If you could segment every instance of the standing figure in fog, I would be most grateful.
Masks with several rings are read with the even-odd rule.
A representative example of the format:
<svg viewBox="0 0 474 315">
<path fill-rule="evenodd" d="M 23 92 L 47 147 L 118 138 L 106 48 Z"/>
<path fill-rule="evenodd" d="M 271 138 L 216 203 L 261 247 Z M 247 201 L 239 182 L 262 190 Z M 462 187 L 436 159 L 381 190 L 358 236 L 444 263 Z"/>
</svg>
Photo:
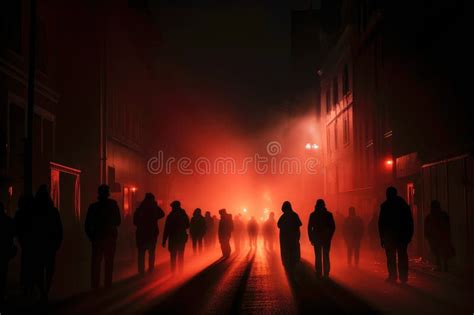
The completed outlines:
<svg viewBox="0 0 474 315">
<path fill-rule="evenodd" d="M 206 219 L 202 216 L 200 208 L 196 208 L 191 219 L 190 226 L 190 235 L 191 233 L 193 252 L 194 254 L 202 252 L 203 240 L 206 233 Z"/>
<path fill-rule="evenodd" d="M 282 205 L 282 211 L 283 213 L 279 219 L 277 225 L 280 231 L 280 244 L 281 258 L 283 264 L 287 270 L 292 270 L 295 266 L 300 260 L 300 228 L 302 223 L 297 213 L 293 211 L 290 201 L 285 201 Z"/>
<path fill-rule="evenodd" d="M 158 205 L 155 200 L 155 196 L 151 193 L 146 193 L 144 199 L 140 205 L 136 210 L 133 217 L 133 223 L 136 227 L 136 244 L 138 252 L 138 270 L 139 274 L 143 275 L 145 271 L 145 252 L 148 251 L 148 270 L 150 273 L 154 271 L 155 259 L 155 253 L 157 240 L 159 233 L 158 224 L 158 220 L 162 219 L 165 215 L 162 209 Z"/>
<path fill-rule="evenodd" d="M 448 262 L 451 257 L 454 256 L 455 252 L 451 239 L 450 220 L 447 212 L 443 211 L 438 200 L 433 200 L 431 203 L 431 211 L 425 219 L 424 228 L 425 226 L 425 236 L 428 242 L 436 263 L 438 271 L 448 271 Z"/>
<path fill-rule="evenodd" d="M 6 291 L 6 286 L 8 271 L 8 266 L 9 262 L 16 254 L 16 248 L 14 244 L 14 240 L 15 228 L 14 222 L 5 212 L 4 206 L 2 202 L 0 202 L 0 312 L 2 311 L 2 307 L 4 302 Z"/>
<path fill-rule="evenodd" d="M 21 249 L 20 266 L 20 282 L 24 295 L 31 295 L 32 291 L 31 291 L 33 282 L 32 273 L 32 224 L 33 206 L 34 200 L 32 195 L 23 195 L 19 197 L 18 206 L 14 219 L 16 234 Z"/>
<path fill-rule="evenodd" d="M 263 226 L 263 230 L 264 246 L 267 250 L 272 251 L 273 251 L 274 247 L 274 243 L 276 238 L 277 228 L 276 222 L 274 216 L 274 212 L 271 212 L 268 219 L 265 222 Z"/>
<path fill-rule="evenodd" d="M 239 253 L 241 249 L 241 245 L 244 232 L 245 229 L 244 224 L 241 218 L 241 214 L 238 214 L 235 218 L 233 222 L 234 226 L 234 231 L 233 229 L 232 237 L 234 241 L 235 251 Z"/>
<path fill-rule="evenodd" d="M 92 248 L 91 263 L 91 286 L 94 290 L 100 286 L 101 266 L 104 259 L 104 283 L 106 288 L 111 287 L 113 276 L 113 269 L 117 238 L 118 234 L 118 227 L 121 223 L 121 216 L 119 208 L 116 201 L 110 198 L 110 187 L 104 184 L 98 187 L 98 201 L 90 205 L 86 215 L 85 226 L 86 233 L 91 243 Z"/>
<path fill-rule="evenodd" d="M 354 258 L 354 262 L 356 267 L 358 266 L 359 262 L 360 244 L 363 236 L 364 230 L 364 224 L 362 218 L 356 215 L 356 210 L 354 207 L 350 207 L 348 216 L 345 220 L 343 224 L 343 234 L 347 249 L 347 261 L 348 265 L 352 265 L 352 258 Z"/>
<path fill-rule="evenodd" d="M 232 216 L 229 214 L 227 214 L 226 209 L 220 209 L 219 213 L 221 217 L 219 224 L 218 234 L 222 252 L 224 258 L 228 258 L 229 257 L 231 253 L 230 240 L 233 229 L 233 225 Z"/>
<path fill-rule="evenodd" d="M 213 237 L 215 228 L 214 221 L 209 211 L 206 211 L 205 215 L 206 231 L 205 235 L 204 236 L 204 244 L 206 249 L 208 250 L 212 248 L 213 248 Z"/>
<path fill-rule="evenodd" d="M 247 228 L 249 243 L 250 248 L 257 248 L 257 240 L 259 228 L 258 224 L 254 217 L 251 217 L 250 221 L 248 223 Z"/>
<path fill-rule="evenodd" d="M 168 249 L 170 253 L 170 264 L 172 273 L 175 273 L 177 268 L 179 272 L 183 271 L 185 245 L 188 239 L 187 230 L 189 228 L 190 224 L 189 218 L 184 209 L 181 208 L 180 202 L 176 200 L 170 204 L 171 210 L 166 219 L 162 244 L 164 248 L 168 240 Z"/>
<path fill-rule="evenodd" d="M 412 239 L 414 227 L 411 209 L 404 199 L 397 195 L 397 190 L 393 187 L 389 187 L 386 191 L 387 200 L 381 204 L 379 219 L 379 231 L 381 246 L 385 249 L 387 260 L 387 266 L 389 275 L 386 282 L 396 282 L 397 278 L 397 255 L 398 257 L 398 277 L 402 283 L 408 282 L 408 259 L 407 248 Z"/>
<path fill-rule="evenodd" d="M 61 245 L 63 238 L 63 229 L 59 211 L 54 205 L 46 185 L 41 185 L 36 194 L 34 200 L 34 208 L 32 220 L 32 246 L 33 274 L 34 284 L 39 288 L 41 299 L 46 302 L 50 290 L 55 269 L 55 261 L 57 252 Z"/>
<path fill-rule="evenodd" d="M 309 219 L 308 230 L 309 239 L 314 248 L 315 256 L 315 263 L 316 275 L 319 279 L 322 275 L 325 279 L 329 277 L 330 269 L 330 257 L 331 241 L 335 231 L 335 224 L 333 216 L 326 208 L 324 200 L 318 199 L 316 203 L 314 211 L 311 214 Z"/>
</svg>

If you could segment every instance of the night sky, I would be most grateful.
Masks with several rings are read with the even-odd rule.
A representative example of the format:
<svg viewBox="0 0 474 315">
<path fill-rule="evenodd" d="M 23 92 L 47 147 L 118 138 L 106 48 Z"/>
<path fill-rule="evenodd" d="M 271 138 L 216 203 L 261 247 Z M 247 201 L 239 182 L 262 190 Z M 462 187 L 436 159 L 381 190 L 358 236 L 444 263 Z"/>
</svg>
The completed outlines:
<svg viewBox="0 0 474 315">
<path fill-rule="evenodd" d="M 157 53 L 158 71 L 165 80 L 169 80 L 172 72 L 177 82 L 189 81 L 192 86 L 219 94 L 230 102 L 221 106 L 226 110 L 234 112 L 249 129 L 257 129 L 269 121 L 268 116 L 283 111 L 288 100 L 288 78 L 290 74 L 290 17 L 291 9 L 302 9 L 310 7 L 310 1 L 232 1 L 226 2 L 207 0 L 194 1 L 192 0 L 152 2 L 152 11 L 162 37 L 160 47 Z M 313 2 L 313 9 L 318 6 L 317 1 Z"/>
</svg>

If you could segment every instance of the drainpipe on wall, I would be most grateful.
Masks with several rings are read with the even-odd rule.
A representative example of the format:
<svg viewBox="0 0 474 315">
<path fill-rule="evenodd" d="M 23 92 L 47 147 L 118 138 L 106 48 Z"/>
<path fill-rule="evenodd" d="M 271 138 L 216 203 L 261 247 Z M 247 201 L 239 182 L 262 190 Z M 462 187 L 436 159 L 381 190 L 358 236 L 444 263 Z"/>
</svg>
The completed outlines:
<svg viewBox="0 0 474 315">
<path fill-rule="evenodd" d="M 37 24 L 37 5 L 36 0 L 31 0 L 30 5 L 30 26 L 29 43 L 28 86 L 28 99 L 26 115 L 25 137 L 24 158 L 24 191 L 25 195 L 31 194 L 33 191 L 33 169 L 32 165 L 33 161 L 33 128 L 34 106 L 35 87 L 36 67 L 36 42 L 37 32 L 36 28 Z"/>
</svg>

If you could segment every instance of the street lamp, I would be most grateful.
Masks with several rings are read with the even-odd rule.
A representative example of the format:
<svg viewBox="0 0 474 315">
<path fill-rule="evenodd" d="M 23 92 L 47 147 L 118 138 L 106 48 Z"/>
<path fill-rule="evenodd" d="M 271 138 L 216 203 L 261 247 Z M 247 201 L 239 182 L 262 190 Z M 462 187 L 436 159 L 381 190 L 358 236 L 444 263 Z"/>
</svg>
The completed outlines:
<svg viewBox="0 0 474 315">
<path fill-rule="evenodd" d="M 305 149 L 308 150 L 317 150 L 319 149 L 319 145 L 312 143 L 314 144 L 308 143 L 305 145 Z"/>
</svg>

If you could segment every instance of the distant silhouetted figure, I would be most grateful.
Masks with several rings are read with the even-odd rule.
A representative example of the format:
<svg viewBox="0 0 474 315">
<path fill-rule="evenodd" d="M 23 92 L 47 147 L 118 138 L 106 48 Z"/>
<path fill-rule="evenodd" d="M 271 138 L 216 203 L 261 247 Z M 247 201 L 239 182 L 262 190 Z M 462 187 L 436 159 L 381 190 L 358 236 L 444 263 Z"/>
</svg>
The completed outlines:
<svg viewBox="0 0 474 315">
<path fill-rule="evenodd" d="M 90 205 L 87 212 L 85 223 L 85 230 L 88 237 L 91 242 L 92 247 L 91 262 L 91 287 L 94 289 L 99 287 L 100 283 L 101 265 L 104 259 L 104 283 L 107 288 L 111 286 L 113 277 L 113 267 L 116 248 L 116 242 L 118 233 L 117 229 L 121 222 L 121 216 L 119 208 L 116 201 L 109 198 L 110 194 L 110 188 L 106 185 L 101 185 L 98 189 L 98 201 Z"/>
<path fill-rule="evenodd" d="M 406 283 L 408 279 L 408 260 L 407 247 L 411 240 L 413 235 L 413 220 L 411 210 L 409 206 L 404 199 L 397 195 L 397 190 L 393 187 L 389 187 L 386 191 L 387 200 L 382 203 L 379 218 L 379 233 L 382 247 L 385 248 L 387 259 L 388 275 L 387 282 L 395 282 L 397 279 L 397 255 L 398 257 L 398 277 L 402 283 Z"/>
<path fill-rule="evenodd" d="M 272 251 L 274 250 L 274 244 L 276 237 L 277 231 L 277 227 L 276 222 L 274 216 L 274 212 L 271 212 L 268 219 L 265 222 L 263 226 L 263 230 L 264 246 L 267 250 Z"/>
<path fill-rule="evenodd" d="M 206 219 L 202 216 L 200 208 L 196 208 L 194 212 L 190 224 L 190 234 L 192 239 L 192 243 L 193 249 L 194 254 L 202 252 L 203 240 L 206 233 Z"/>
<path fill-rule="evenodd" d="M 5 212 L 4 205 L 0 201 L 0 312 L 3 306 L 6 293 L 6 284 L 8 272 L 8 266 L 9 262 L 16 254 L 16 248 L 14 244 L 14 240 L 15 228 L 14 222 Z"/>
<path fill-rule="evenodd" d="M 283 213 L 279 219 L 277 225 L 280 230 L 280 247 L 282 262 L 285 267 L 291 271 L 300 260 L 300 228 L 302 223 L 297 213 L 293 211 L 290 201 L 285 201 L 282 205 L 282 211 Z"/>
<path fill-rule="evenodd" d="M 153 273 L 155 262 L 155 254 L 157 239 L 159 234 L 158 221 L 165 216 L 164 212 L 158 205 L 155 200 L 155 196 L 151 193 L 146 193 L 144 199 L 140 205 L 136 210 L 133 217 L 133 223 L 136 227 L 136 244 L 138 251 L 138 270 L 139 274 L 144 274 L 145 270 L 145 265 L 144 260 L 146 251 L 148 251 L 148 271 Z"/>
<path fill-rule="evenodd" d="M 364 224 L 362 218 L 356 215 L 356 210 L 354 207 L 350 207 L 348 216 L 345 220 L 343 224 L 343 234 L 347 249 L 347 263 L 351 266 L 353 257 L 354 259 L 355 266 L 358 266 L 359 263 L 360 245 L 364 231 Z"/>
<path fill-rule="evenodd" d="M 252 216 L 248 223 L 247 228 L 249 243 L 250 248 L 257 248 L 257 239 L 259 230 L 259 226 L 257 221 Z"/>
<path fill-rule="evenodd" d="M 330 255 L 331 241 L 335 231 L 335 222 L 332 213 L 326 209 L 324 200 L 320 199 L 316 203 L 314 211 L 310 215 L 308 227 L 308 233 L 310 241 L 314 248 L 315 254 L 315 265 L 317 278 L 323 276 L 326 278 L 329 277 L 330 269 Z"/>
<path fill-rule="evenodd" d="M 32 195 L 23 195 L 19 197 L 18 206 L 14 219 L 16 234 L 21 249 L 20 268 L 20 283 L 25 295 L 31 295 L 33 282 L 32 265 L 32 227 L 33 205 L 34 199 Z"/>
<path fill-rule="evenodd" d="M 176 273 L 176 269 L 180 272 L 182 272 L 184 263 L 184 255 L 185 245 L 188 239 L 187 230 L 190 226 L 189 218 L 184 209 L 182 209 L 179 201 L 174 201 L 170 204 L 171 208 L 171 212 L 167 215 L 165 226 L 162 244 L 164 248 L 168 240 L 168 249 L 170 253 L 170 264 L 172 273 Z"/>
<path fill-rule="evenodd" d="M 50 290 L 55 269 L 55 264 L 56 254 L 60 247 L 63 239 L 63 229 L 59 211 L 55 208 L 46 185 L 41 185 L 36 194 L 34 200 L 34 209 L 32 219 L 32 240 L 33 274 L 34 284 L 38 287 L 40 294 L 42 300 L 47 300 L 49 291 Z"/>
<path fill-rule="evenodd" d="M 211 213 L 208 211 L 206 211 L 205 216 L 206 229 L 206 233 L 204 237 L 204 243 L 205 247 L 207 250 L 213 248 L 215 244 L 213 239 L 215 232 L 216 226 L 215 226 L 213 218 L 211 217 Z"/>
<path fill-rule="evenodd" d="M 438 200 L 433 200 L 431 203 L 431 211 L 425 219 L 424 228 L 425 236 L 428 242 L 437 266 L 437 270 L 442 271 L 448 271 L 448 261 L 455 253 L 455 251 L 451 239 L 450 220 L 447 212 L 443 211 Z"/>
<path fill-rule="evenodd" d="M 219 240 L 220 243 L 223 256 L 225 258 L 229 257 L 231 253 L 230 240 L 233 229 L 233 221 L 231 215 L 226 212 L 226 209 L 220 209 L 219 213 L 221 217 L 219 224 L 218 232 Z"/>
<path fill-rule="evenodd" d="M 242 241 L 244 235 L 245 227 L 240 214 L 239 214 L 234 218 L 233 222 L 234 228 L 232 235 L 232 237 L 234 241 L 235 251 L 240 253 Z"/>
</svg>

